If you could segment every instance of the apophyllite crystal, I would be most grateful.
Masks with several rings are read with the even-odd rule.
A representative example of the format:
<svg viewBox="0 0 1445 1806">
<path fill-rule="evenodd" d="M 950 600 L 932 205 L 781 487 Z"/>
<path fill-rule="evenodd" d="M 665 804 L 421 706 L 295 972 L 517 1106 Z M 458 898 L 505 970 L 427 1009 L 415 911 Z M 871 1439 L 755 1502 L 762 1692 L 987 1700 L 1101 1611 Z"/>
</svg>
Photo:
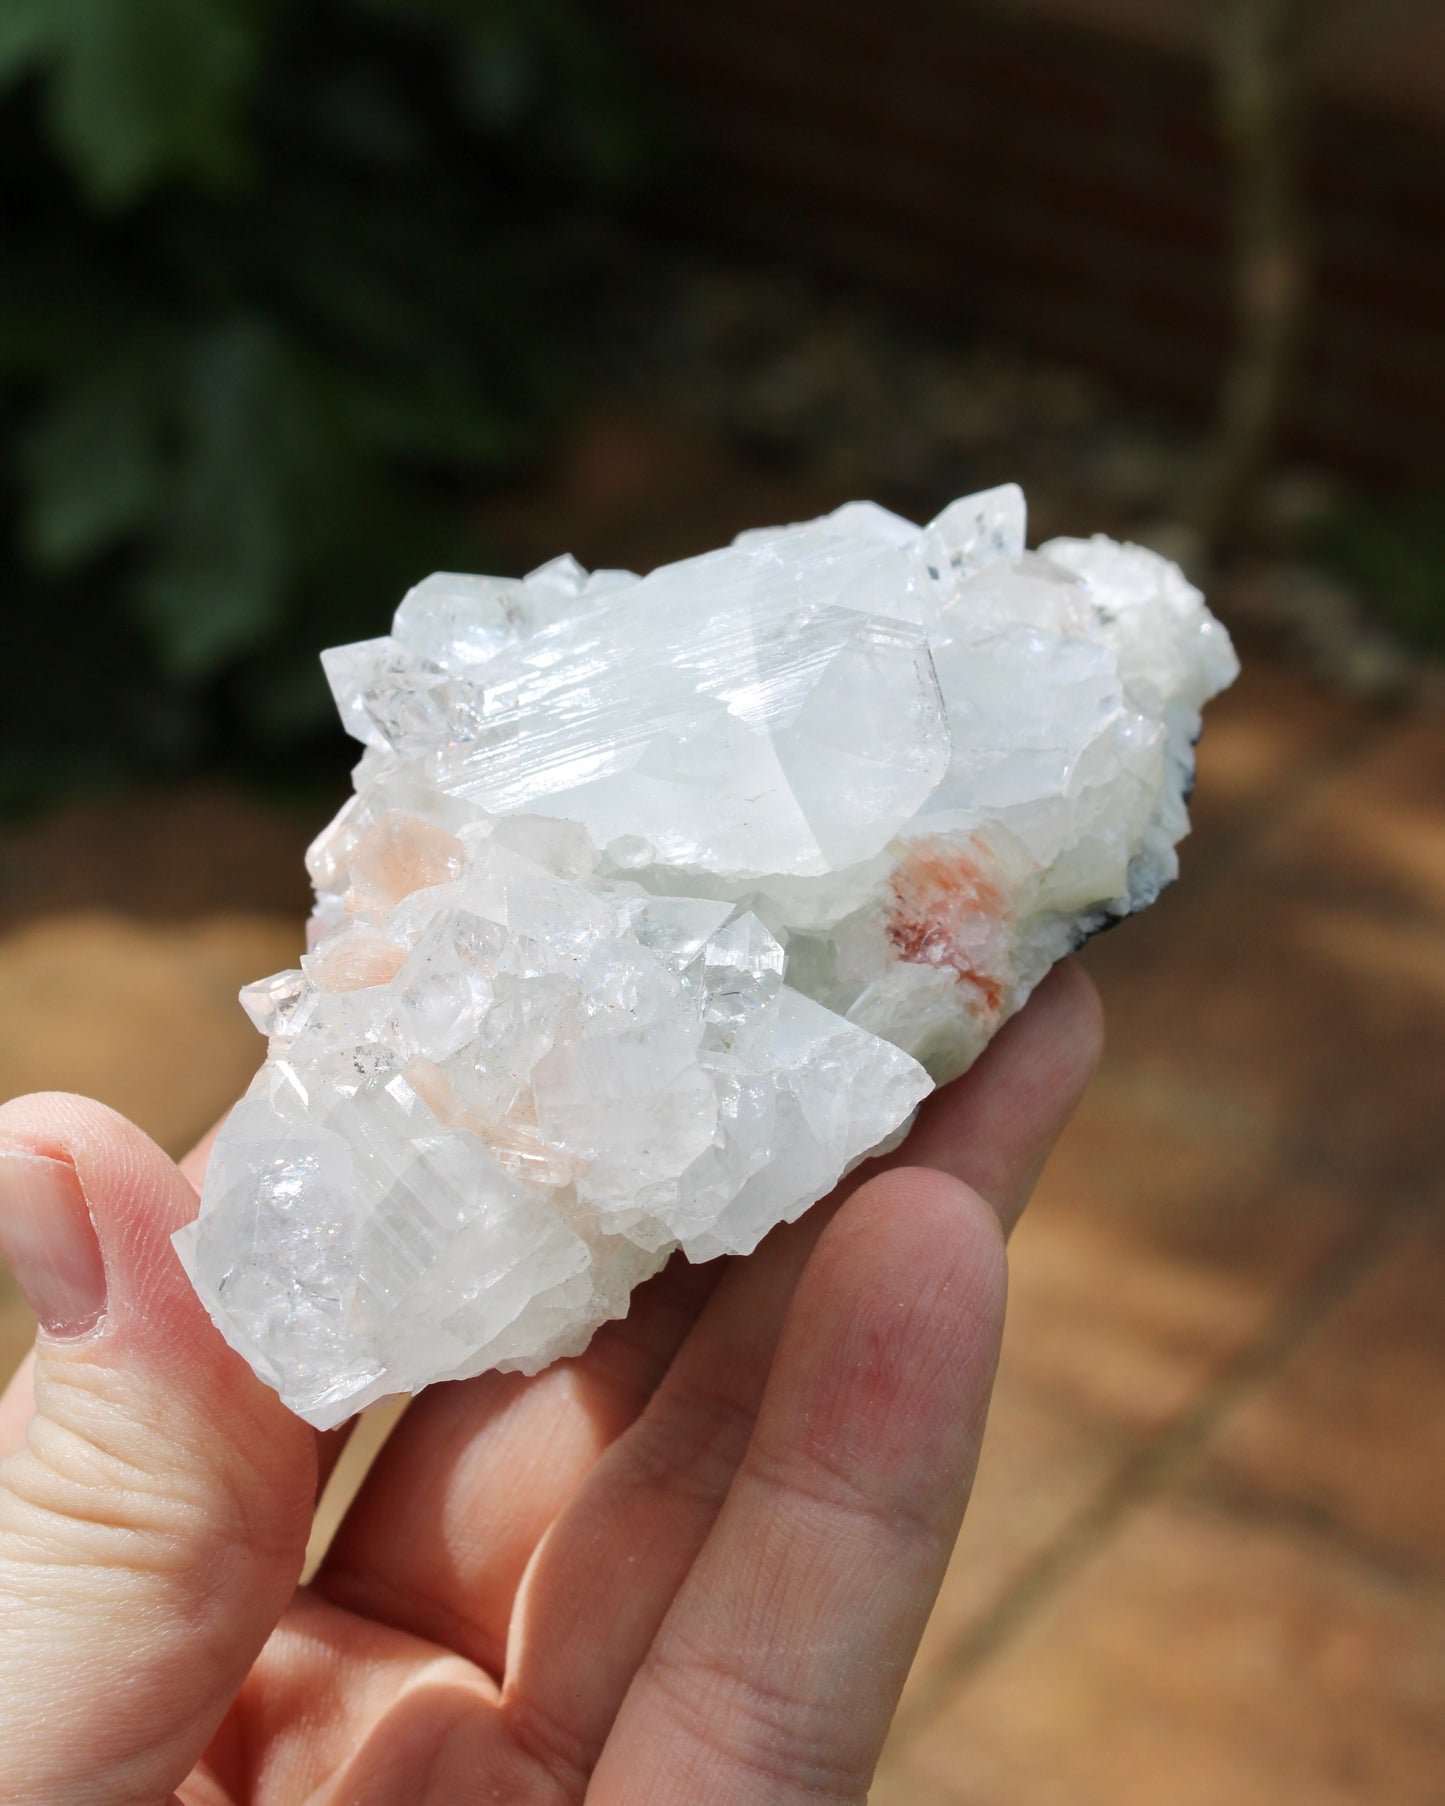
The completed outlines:
<svg viewBox="0 0 1445 1806">
<path fill-rule="evenodd" d="M 743 533 L 731 547 L 637 576 L 555 560 L 521 581 L 436 574 L 406 595 L 390 635 L 323 655 L 346 726 L 365 746 L 349 802 L 309 854 L 318 900 L 302 967 L 247 988 L 242 1001 L 269 1040 L 269 1059 L 215 1144 L 198 1221 L 175 1238 L 196 1288 L 227 1338 L 306 1419 L 328 1427 L 375 1398 L 498 1367 L 531 1371 L 578 1349 L 677 1248 L 696 1261 L 744 1251 L 827 1192 L 851 1164 L 900 1135 L 926 1092 L 964 1069 L 1054 962 L 1100 926 L 1147 905 L 1175 874 L 1201 707 L 1238 669 L 1226 634 L 1176 567 L 1149 551 L 1095 537 L 1024 550 L 1024 497 L 1012 485 L 957 502 L 924 529 L 864 502 L 805 525 Z"/>
</svg>

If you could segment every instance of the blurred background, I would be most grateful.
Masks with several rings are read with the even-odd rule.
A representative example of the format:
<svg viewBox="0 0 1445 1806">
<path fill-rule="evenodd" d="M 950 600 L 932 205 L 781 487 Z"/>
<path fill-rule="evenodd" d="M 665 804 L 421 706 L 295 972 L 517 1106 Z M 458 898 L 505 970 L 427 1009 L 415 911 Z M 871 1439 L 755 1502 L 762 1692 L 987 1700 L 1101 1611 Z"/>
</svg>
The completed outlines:
<svg viewBox="0 0 1445 1806">
<path fill-rule="evenodd" d="M 8 680 L 0 716 L 0 1096 L 56 1085 L 102 1096 L 179 1154 L 240 1090 L 263 1051 L 233 1000 L 239 983 L 294 961 L 307 902 L 301 851 L 346 793 L 350 759 L 318 672 L 319 647 L 380 632 L 406 584 L 435 567 L 518 572 L 565 548 L 587 563 L 646 567 L 864 494 L 923 518 L 959 493 L 1015 478 L 1028 489 L 1034 537 L 1105 529 L 1179 556 L 1238 638 L 1246 675 L 1210 713 L 1183 882 L 1149 915 L 1087 951 L 1112 1021 L 1106 1065 L 1017 1239 L 1007 1352 L 974 1507 L 873 1796 L 889 1806 L 1438 1806 L 1445 1789 L 1445 386 L 1445 8 L 1419 0 L 411 0 L 0 0 L 0 591 Z M 0 1370 L 29 1343 L 25 1308 L 0 1273 Z"/>
</svg>

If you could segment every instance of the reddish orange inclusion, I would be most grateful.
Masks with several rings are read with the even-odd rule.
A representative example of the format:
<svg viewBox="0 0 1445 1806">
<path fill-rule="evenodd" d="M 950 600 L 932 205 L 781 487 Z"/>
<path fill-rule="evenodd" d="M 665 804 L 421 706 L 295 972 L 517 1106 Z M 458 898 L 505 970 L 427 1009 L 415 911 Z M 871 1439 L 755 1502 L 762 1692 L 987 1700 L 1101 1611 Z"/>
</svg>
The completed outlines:
<svg viewBox="0 0 1445 1806">
<path fill-rule="evenodd" d="M 940 839 L 914 841 L 890 880 L 894 901 L 887 923 L 889 939 L 903 960 L 951 969 L 978 992 L 981 1000 L 992 1013 L 1002 1006 L 1004 986 L 998 978 L 978 971 L 964 949 L 964 931 L 970 920 L 983 916 L 997 921 L 1004 914 L 1001 892 L 981 872 L 975 858 L 956 843 Z"/>
</svg>

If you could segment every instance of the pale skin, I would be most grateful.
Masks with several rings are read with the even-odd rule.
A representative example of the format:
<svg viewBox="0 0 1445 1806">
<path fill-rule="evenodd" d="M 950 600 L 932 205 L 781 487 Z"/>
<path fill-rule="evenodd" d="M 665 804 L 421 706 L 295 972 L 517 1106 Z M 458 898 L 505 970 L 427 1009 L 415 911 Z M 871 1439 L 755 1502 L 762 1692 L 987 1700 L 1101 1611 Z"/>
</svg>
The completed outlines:
<svg viewBox="0 0 1445 1806">
<path fill-rule="evenodd" d="M 297 1586 L 316 1495 L 340 1444 L 299 1422 L 221 1341 L 174 1260 L 168 1235 L 193 1215 L 205 1144 L 177 1168 L 135 1128 L 95 1103 L 52 1094 L 0 1107 L 0 1220 L 7 1207 L 4 1151 L 58 1162 L 79 1181 L 104 1261 L 104 1314 L 81 1333 L 46 1333 L 0 1403 L 0 1795 L 33 1806 L 574 1806 L 818 1806 L 862 1801 L 969 1499 L 1005 1310 L 1005 1239 L 1093 1069 L 1101 1042 L 1098 1004 L 1088 980 L 1068 967 L 1055 973 L 968 1076 L 931 1099 L 907 1145 L 743 1259 L 694 1268 L 674 1261 L 580 1357 L 531 1379 L 495 1375 L 430 1390 L 411 1407 L 365 1482 L 312 1585 Z M 26 1290 L 45 1277 L 11 1256 Z"/>
</svg>

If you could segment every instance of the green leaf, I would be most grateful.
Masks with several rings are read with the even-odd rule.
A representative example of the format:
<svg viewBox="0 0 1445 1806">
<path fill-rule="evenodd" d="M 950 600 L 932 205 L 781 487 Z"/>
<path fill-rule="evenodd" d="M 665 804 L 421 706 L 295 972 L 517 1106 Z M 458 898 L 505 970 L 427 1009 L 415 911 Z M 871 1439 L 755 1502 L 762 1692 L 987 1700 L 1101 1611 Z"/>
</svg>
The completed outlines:
<svg viewBox="0 0 1445 1806">
<path fill-rule="evenodd" d="M 140 616 L 153 633 L 166 668 L 183 683 L 199 682 L 263 639 L 278 619 L 288 573 L 289 515 L 287 491 L 309 458 L 325 455 L 310 433 L 295 431 L 300 382 L 283 345 L 268 326 L 245 319 L 230 319 L 202 334 L 188 362 L 182 394 L 180 473 L 171 498 L 158 553 L 136 580 L 136 601 Z"/>
<path fill-rule="evenodd" d="M 263 638 L 278 616 L 279 586 L 261 545 L 252 546 L 250 558 L 236 559 L 222 537 L 209 538 L 203 533 L 181 537 L 139 577 L 135 592 L 140 614 L 154 630 L 163 667 L 171 677 L 186 685 L 199 683 Z"/>
<path fill-rule="evenodd" d="M 1315 550 L 1324 563 L 1355 589 L 1368 610 L 1404 638 L 1438 653 L 1445 649 L 1445 496 L 1438 488 L 1383 495 L 1360 493 L 1342 495 L 1315 526 Z"/>
<path fill-rule="evenodd" d="M 286 742 L 330 726 L 334 718 L 334 704 L 314 647 L 303 650 L 288 649 L 265 660 L 264 673 L 248 672 L 249 681 L 241 686 L 240 705 L 260 738 L 270 742 Z"/>
<path fill-rule="evenodd" d="M 53 9 L 50 111 L 55 138 L 78 178 L 96 201 L 113 206 L 132 201 L 165 177 L 183 176 L 214 186 L 236 182 L 247 166 L 239 111 L 260 50 L 257 14 L 242 0 L 49 0 Z"/>
<path fill-rule="evenodd" d="M 459 96 L 468 113 L 487 129 L 498 133 L 516 129 L 536 102 L 540 83 L 540 71 L 535 50 L 521 33 L 508 32 L 496 33 L 470 33 L 463 44 L 455 75 Z"/>
<path fill-rule="evenodd" d="M 581 0 L 45 0 L 0 0 L 0 87 L 31 84 L 0 120 L 0 404 L 15 447 L 15 482 L 0 482 L 0 585 L 26 597 L 41 653 L 77 638 L 100 649 L 80 708 L 73 660 L 60 666 L 53 692 L 31 685 L 0 723 L 0 747 L 43 750 L 46 771 L 98 772 L 121 763 L 261 755 L 263 744 L 292 744 L 331 717 L 314 666 L 318 646 L 380 630 L 404 587 L 424 568 L 477 568 L 477 500 L 497 474 L 534 460 L 568 400 L 587 330 L 587 282 L 571 220 L 626 135 L 630 90 Z"/>
<path fill-rule="evenodd" d="M 55 569 L 70 569 L 139 530 L 154 512 L 164 485 L 161 439 L 167 363 L 158 347 L 133 344 L 100 368 L 81 367 L 67 386 L 59 390 L 21 446 L 20 462 L 29 500 L 25 534 L 36 563 Z"/>
<path fill-rule="evenodd" d="M 54 0 L 0 0 L 0 87 L 26 73 L 51 50 L 56 40 L 56 25 L 59 9 Z"/>
</svg>

